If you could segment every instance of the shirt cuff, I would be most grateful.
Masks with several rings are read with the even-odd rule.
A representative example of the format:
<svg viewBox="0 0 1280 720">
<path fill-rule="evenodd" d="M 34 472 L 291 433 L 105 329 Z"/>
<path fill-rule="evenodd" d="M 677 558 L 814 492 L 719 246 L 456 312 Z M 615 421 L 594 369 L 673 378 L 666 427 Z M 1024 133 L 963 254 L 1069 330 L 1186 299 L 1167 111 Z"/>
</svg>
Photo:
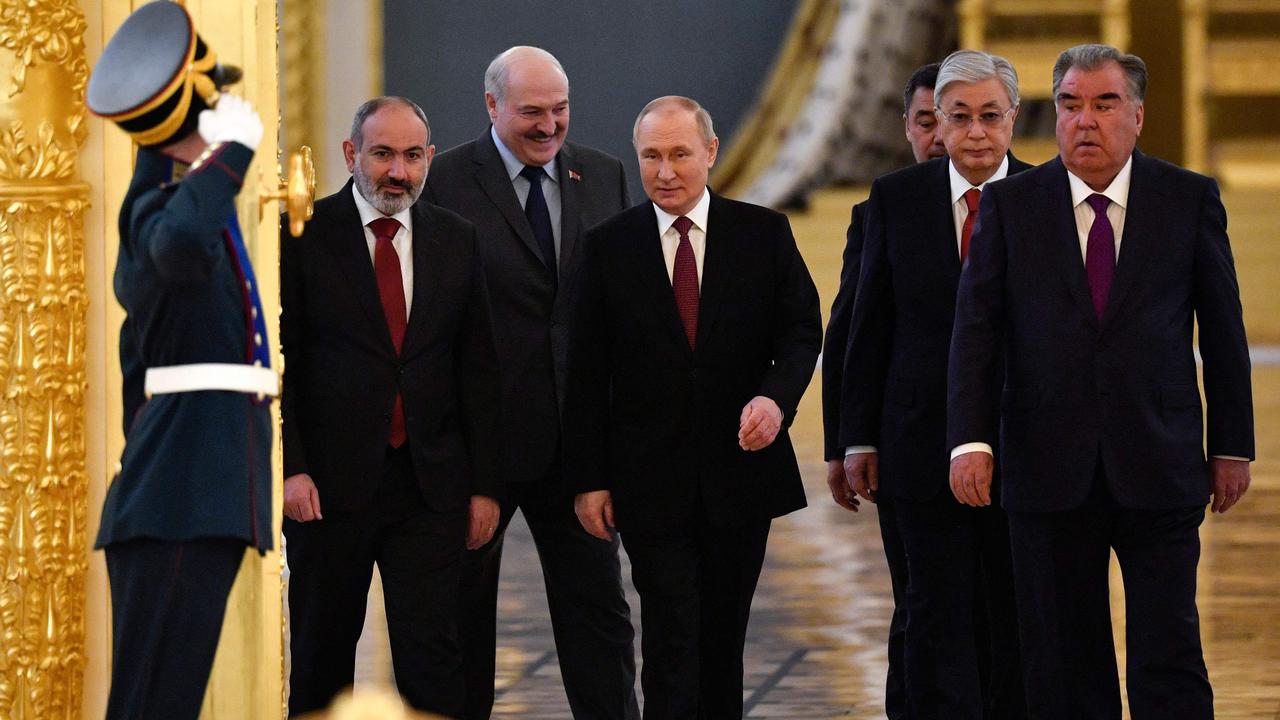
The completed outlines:
<svg viewBox="0 0 1280 720">
<path fill-rule="evenodd" d="M 1233 456 L 1225 455 L 1213 455 L 1210 457 L 1219 459 L 1249 462 L 1253 461 L 1246 457 Z"/>
<path fill-rule="evenodd" d="M 950 457 L 952 460 L 961 455 L 972 452 L 983 452 L 993 456 L 992 446 L 987 443 L 979 442 L 972 442 L 959 445 L 951 451 Z"/>
<path fill-rule="evenodd" d="M 856 445 L 847 447 L 845 451 L 845 456 L 848 457 L 849 455 L 860 454 L 876 453 L 878 449 L 874 446 Z"/>
</svg>

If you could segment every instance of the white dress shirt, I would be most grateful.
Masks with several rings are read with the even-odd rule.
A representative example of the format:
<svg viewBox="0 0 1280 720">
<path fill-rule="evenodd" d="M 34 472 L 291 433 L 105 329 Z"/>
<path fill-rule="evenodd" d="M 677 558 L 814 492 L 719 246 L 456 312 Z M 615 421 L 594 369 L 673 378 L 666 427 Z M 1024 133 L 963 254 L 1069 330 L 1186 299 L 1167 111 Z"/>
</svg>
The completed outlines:
<svg viewBox="0 0 1280 720">
<path fill-rule="evenodd" d="M 1106 196 L 1111 202 L 1106 211 L 1107 217 L 1113 229 L 1116 256 L 1118 260 L 1126 213 L 1127 202 L 1129 193 L 1132 167 L 1132 155 L 1106 189 L 1098 193 Z M 1095 210 L 1086 200 L 1095 193 L 1082 179 L 1067 171 L 1081 253 L 1082 263 L 1086 260 L 1088 236 L 1095 218 Z"/>
<path fill-rule="evenodd" d="M 400 222 L 401 227 L 391 241 L 399 259 L 405 300 L 406 319 L 412 306 L 413 292 L 412 229 L 411 210 L 407 208 L 391 217 Z M 352 191 L 363 228 L 371 262 L 375 264 L 376 238 L 368 223 L 385 216 L 368 202 L 353 184 Z"/>
<path fill-rule="evenodd" d="M 964 199 L 965 193 L 974 188 L 983 190 L 988 183 L 1003 179 L 1008 176 L 1009 161 L 1007 152 L 993 175 L 976 187 L 961 175 L 951 160 L 948 161 L 950 196 L 956 241 L 957 257 L 961 250 L 963 226 L 968 216 L 968 206 Z M 877 452 L 877 448 L 873 446 L 849 446 L 846 450 L 846 455 Z"/>
<path fill-rule="evenodd" d="M 548 177 L 542 181 L 542 188 L 551 222 L 553 234 L 553 242 L 558 259 L 560 255 L 562 200 L 559 184 L 558 155 L 542 167 Z M 501 140 L 495 129 L 491 125 L 491 136 L 505 167 L 521 208 L 525 208 L 531 187 L 530 181 L 520 174 L 525 166 Z"/>
<path fill-rule="evenodd" d="M 706 242 L 707 222 L 710 197 L 706 188 L 697 203 L 686 215 L 693 223 L 688 235 L 694 254 L 699 286 L 700 289 L 703 272 Z M 669 280 L 673 280 L 675 258 L 680 240 L 678 231 L 672 226 L 679 216 L 667 213 L 655 204 L 654 208 L 657 218 L 657 226 Z"/>
<path fill-rule="evenodd" d="M 950 193 L 956 237 L 957 254 L 960 250 L 963 226 L 968 216 L 968 206 L 964 199 L 965 193 L 974 188 L 984 190 L 987 183 L 1007 178 L 1009 163 L 1007 152 L 993 175 L 979 185 L 974 186 L 960 174 L 952 161 L 948 162 L 950 185 Z"/>
<path fill-rule="evenodd" d="M 1107 210 L 1107 216 L 1112 226 L 1115 240 L 1115 252 L 1118 257 L 1129 191 L 1132 166 L 1132 155 L 1107 188 L 1100 192 L 1112 201 Z M 1085 261 L 1089 231 L 1095 218 L 1095 212 L 1087 200 L 1095 192 L 1080 178 L 1067 171 L 1069 185 L 1078 238 L 1081 250 L 1082 266 Z M 993 455 L 993 450 L 990 444 L 983 442 L 962 443 L 951 451 L 951 459 L 970 452 L 982 452 Z"/>
<path fill-rule="evenodd" d="M 1097 214 L 1086 200 L 1095 193 L 1105 195 L 1111 202 L 1106 211 L 1107 217 L 1113 229 L 1116 258 L 1118 262 L 1126 215 L 1132 170 L 1132 155 L 1106 189 L 1096 192 L 1084 181 L 1068 171 L 1068 179 L 1081 254 L 1082 264 L 1086 262 L 1088 235 Z M 952 459 L 962 454 L 977 451 L 993 454 L 991 446 L 986 443 L 965 443 L 953 449 L 951 455 Z M 1247 461 L 1247 458 L 1214 455 L 1218 458 Z"/>
</svg>

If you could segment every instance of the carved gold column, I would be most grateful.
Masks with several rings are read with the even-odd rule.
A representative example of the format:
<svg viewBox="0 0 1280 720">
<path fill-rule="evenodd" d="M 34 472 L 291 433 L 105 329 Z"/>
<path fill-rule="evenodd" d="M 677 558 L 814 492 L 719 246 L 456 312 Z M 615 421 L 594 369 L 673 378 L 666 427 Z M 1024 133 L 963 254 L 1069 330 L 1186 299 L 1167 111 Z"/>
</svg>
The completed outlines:
<svg viewBox="0 0 1280 720">
<path fill-rule="evenodd" d="M 74 0 L 0 0 L 0 717 L 21 720 L 80 717 L 84 655 L 84 581 L 86 570 L 86 482 L 84 422 L 86 300 L 83 219 L 89 187 L 78 179 L 76 157 L 86 135 L 83 95 L 87 79 L 83 14 Z"/>
</svg>

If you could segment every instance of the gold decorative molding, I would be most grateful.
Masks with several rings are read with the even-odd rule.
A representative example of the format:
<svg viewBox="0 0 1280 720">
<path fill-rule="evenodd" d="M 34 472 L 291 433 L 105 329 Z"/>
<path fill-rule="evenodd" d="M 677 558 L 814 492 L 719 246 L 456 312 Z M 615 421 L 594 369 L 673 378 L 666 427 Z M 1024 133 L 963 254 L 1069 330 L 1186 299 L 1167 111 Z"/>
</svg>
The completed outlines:
<svg viewBox="0 0 1280 720">
<path fill-rule="evenodd" d="M 324 47 L 325 27 L 325 6 L 318 0 L 281 0 L 280 29 L 281 79 L 281 116 L 283 131 L 281 148 L 297 148 L 303 145 L 322 146 L 324 130 L 323 77 L 325 63 Z"/>
<path fill-rule="evenodd" d="M 0 82 L 7 78 L 9 87 L 0 94 L 0 717 L 21 720 L 80 717 L 84 655 L 87 478 L 85 469 L 86 297 L 83 220 L 89 188 L 77 178 L 76 157 L 87 134 L 83 97 L 88 75 L 84 43 L 85 17 L 74 0 L 0 0 Z"/>
</svg>

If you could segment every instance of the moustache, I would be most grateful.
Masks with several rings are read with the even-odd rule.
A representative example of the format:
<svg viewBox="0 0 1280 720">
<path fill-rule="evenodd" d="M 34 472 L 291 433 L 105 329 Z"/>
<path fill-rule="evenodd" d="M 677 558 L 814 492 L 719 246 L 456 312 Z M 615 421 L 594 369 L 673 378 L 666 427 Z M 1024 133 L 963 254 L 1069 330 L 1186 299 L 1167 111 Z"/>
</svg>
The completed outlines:
<svg viewBox="0 0 1280 720">
<path fill-rule="evenodd" d="M 379 189 L 387 187 L 396 187 L 408 191 L 412 191 L 412 186 L 407 180 L 395 179 L 386 179 L 379 183 Z"/>
</svg>

